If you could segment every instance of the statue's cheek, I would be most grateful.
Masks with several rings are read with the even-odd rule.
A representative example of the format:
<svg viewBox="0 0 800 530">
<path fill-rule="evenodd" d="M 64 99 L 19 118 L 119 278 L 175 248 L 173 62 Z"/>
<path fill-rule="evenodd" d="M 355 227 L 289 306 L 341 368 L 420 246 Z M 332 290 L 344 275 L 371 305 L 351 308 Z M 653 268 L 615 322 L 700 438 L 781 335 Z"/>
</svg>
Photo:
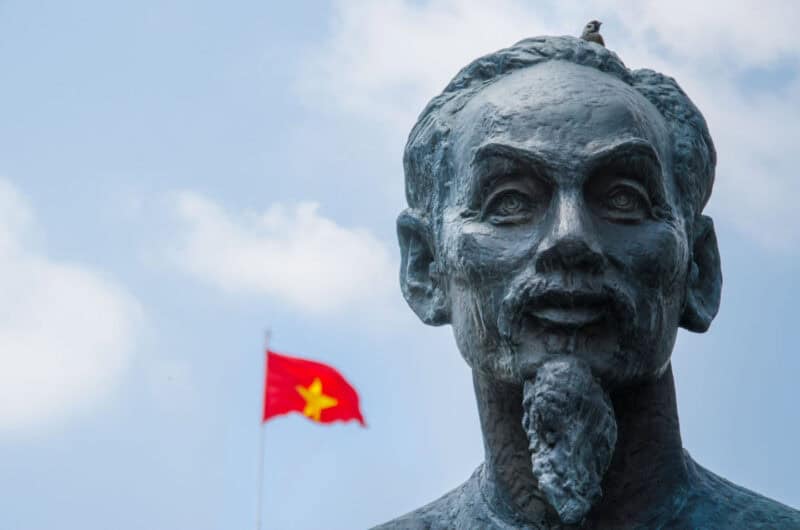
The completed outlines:
<svg viewBox="0 0 800 530">
<path fill-rule="evenodd" d="M 669 225 L 654 225 L 651 230 L 647 230 L 647 237 L 631 240 L 626 249 L 633 273 L 639 280 L 644 287 L 666 294 L 670 294 L 682 290 L 688 263 L 688 249 L 684 235 L 678 230 Z"/>
<path fill-rule="evenodd" d="M 451 240 L 451 248 L 449 264 L 450 272 L 467 281 L 483 284 L 509 281 L 512 274 L 520 270 L 531 260 L 531 236 L 517 229 L 502 229 L 481 227 L 476 230 L 464 230 Z"/>
</svg>

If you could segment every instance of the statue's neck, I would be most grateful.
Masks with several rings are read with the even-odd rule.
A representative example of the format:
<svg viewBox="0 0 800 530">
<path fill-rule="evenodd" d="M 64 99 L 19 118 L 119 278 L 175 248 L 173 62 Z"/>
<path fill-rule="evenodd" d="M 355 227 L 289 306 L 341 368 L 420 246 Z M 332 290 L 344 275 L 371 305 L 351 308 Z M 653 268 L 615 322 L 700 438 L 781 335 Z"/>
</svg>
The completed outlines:
<svg viewBox="0 0 800 530">
<path fill-rule="evenodd" d="M 616 417 L 618 434 L 612 461 L 602 483 L 603 497 L 589 514 L 589 519 L 612 525 L 618 517 L 629 518 L 635 516 L 658 517 L 660 508 L 674 510 L 686 489 L 688 479 L 680 435 L 671 366 L 659 380 L 617 392 L 611 395 Z M 484 465 L 482 491 L 493 512 L 508 520 L 519 519 L 546 527 L 559 520 L 538 491 L 532 471 L 527 437 L 522 425 L 522 387 L 498 382 L 475 372 L 474 383 L 484 441 L 486 460 Z"/>
</svg>

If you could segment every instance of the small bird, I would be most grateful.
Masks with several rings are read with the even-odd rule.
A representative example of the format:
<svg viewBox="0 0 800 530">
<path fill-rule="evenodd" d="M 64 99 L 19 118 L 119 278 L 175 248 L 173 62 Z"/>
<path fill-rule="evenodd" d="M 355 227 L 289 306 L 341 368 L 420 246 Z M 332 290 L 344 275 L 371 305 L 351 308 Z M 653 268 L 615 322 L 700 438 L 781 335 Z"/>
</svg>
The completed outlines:
<svg viewBox="0 0 800 530">
<path fill-rule="evenodd" d="M 591 42 L 593 42 L 605 47 L 604 38 L 600 35 L 599 30 L 602 22 L 596 20 L 592 20 L 586 24 L 581 35 L 581 39 Z"/>
</svg>

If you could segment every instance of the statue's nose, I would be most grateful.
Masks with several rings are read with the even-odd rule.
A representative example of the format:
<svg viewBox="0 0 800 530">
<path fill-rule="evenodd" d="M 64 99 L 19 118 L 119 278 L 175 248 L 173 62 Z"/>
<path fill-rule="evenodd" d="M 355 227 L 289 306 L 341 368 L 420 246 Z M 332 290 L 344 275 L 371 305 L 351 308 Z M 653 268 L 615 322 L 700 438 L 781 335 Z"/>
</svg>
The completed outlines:
<svg viewBox="0 0 800 530">
<path fill-rule="evenodd" d="M 589 214 L 579 192 L 558 195 L 556 207 L 549 230 L 538 246 L 535 263 L 537 272 L 548 272 L 559 270 L 583 271 L 596 274 L 604 271 L 607 265 L 607 261 L 597 240 L 597 236 Z"/>
</svg>

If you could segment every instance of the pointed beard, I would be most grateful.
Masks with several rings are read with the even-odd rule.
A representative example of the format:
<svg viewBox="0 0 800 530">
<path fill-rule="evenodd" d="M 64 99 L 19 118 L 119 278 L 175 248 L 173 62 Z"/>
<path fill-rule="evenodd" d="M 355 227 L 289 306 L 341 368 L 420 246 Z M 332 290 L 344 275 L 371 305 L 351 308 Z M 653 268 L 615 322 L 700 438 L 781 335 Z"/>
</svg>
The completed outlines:
<svg viewBox="0 0 800 530">
<path fill-rule="evenodd" d="M 523 397 L 523 427 L 528 434 L 533 473 L 538 482 L 539 489 L 565 524 L 579 523 L 602 496 L 601 481 L 610 463 L 617 437 L 617 425 L 610 398 L 593 377 L 587 365 L 577 359 L 562 357 L 544 364 L 537 372 L 535 380 L 525 381 Z"/>
</svg>

